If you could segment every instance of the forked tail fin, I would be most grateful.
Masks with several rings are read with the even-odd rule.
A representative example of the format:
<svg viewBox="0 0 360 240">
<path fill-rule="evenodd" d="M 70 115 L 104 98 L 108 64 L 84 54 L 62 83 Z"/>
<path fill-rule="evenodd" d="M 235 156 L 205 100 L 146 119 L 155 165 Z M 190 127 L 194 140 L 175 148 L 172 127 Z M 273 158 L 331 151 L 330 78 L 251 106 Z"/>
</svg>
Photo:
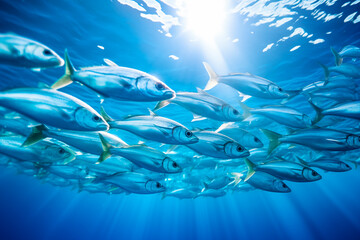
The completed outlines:
<svg viewBox="0 0 360 240">
<path fill-rule="evenodd" d="M 204 62 L 203 63 L 203 64 L 209 76 L 209 80 L 207 84 L 204 89 L 205 90 L 209 90 L 216 86 L 218 83 L 218 76 L 215 71 L 214 71 L 208 63 Z"/>
<path fill-rule="evenodd" d="M 51 86 L 51 88 L 56 89 L 62 88 L 72 83 L 73 82 L 71 78 L 71 77 L 76 70 L 72 64 L 68 55 L 68 52 L 66 48 L 65 53 L 65 74 L 57 81 Z"/>
</svg>

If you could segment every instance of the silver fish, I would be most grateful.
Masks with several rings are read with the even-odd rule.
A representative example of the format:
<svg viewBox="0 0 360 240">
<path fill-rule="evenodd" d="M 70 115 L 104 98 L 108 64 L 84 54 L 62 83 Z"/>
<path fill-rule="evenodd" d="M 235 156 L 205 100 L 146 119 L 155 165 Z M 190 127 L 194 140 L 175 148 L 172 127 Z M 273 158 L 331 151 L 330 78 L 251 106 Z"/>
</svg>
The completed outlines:
<svg viewBox="0 0 360 240">
<path fill-rule="evenodd" d="M 310 168 L 294 162 L 286 161 L 285 160 L 269 162 L 257 165 L 247 159 L 244 159 L 248 167 L 248 172 L 247 176 L 245 180 L 246 181 L 252 177 L 255 173 L 257 171 L 265 172 L 274 176 L 281 179 L 286 180 L 297 182 L 310 182 L 320 180 L 322 177 L 315 171 Z"/>
<path fill-rule="evenodd" d="M 49 172 L 65 179 L 78 179 L 85 180 L 90 182 L 95 179 L 95 176 L 90 174 L 88 170 L 72 166 L 61 166 L 54 165 L 45 167 L 44 168 Z"/>
<path fill-rule="evenodd" d="M 333 48 L 330 49 L 335 57 L 335 62 L 337 66 L 340 66 L 342 64 L 343 60 L 343 58 L 350 58 L 355 59 L 360 58 L 360 48 L 355 46 L 350 45 L 346 46 L 339 52 L 338 52 Z"/>
<path fill-rule="evenodd" d="M 46 46 L 40 43 L 30 39 L 22 37 L 12 34 L 0 34 L 0 63 L 4 64 L 30 68 L 38 69 L 63 66 L 64 62 L 62 58 L 58 56 L 55 52 Z"/>
<path fill-rule="evenodd" d="M 52 142 L 46 141 L 39 142 L 29 147 L 22 147 L 22 143 L 24 142 L 24 137 L 20 136 L 12 136 L 8 137 L 0 137 L 0 153 L 1 153 L 10 157 L 25 161 L 35 162 L 50 163 L 56 162 L 67 163 L 75 159 L 75 153 L 69 148 L 65 146 L 61 146 Z"/>
<path fill-rule="evenodd" d="M 182 171 L 182 169 L 177 163 L 162 152 L 150 147 L 143 145 L 135 145 L 118 147 L 114 147 L 109 143 L 100 132 L 99 136 L 101 140 L 103 149 L 104 150 L 99 160 L 100 163 L 113 154 L 124 157 L 140 167 L 142 167 L 155 172 L 168 173 L 177 173 Z"/>
<path fill-rule="evenodd" d="M 206 69 L 210 78 L 204 90 L 210 90 L 219 83 L 222 83 L 228 85 L 243 94 L 256 97 L 268 99 L 276 99 L 289 98 L 290 94 L 285 92 L 283 89 L 276 84 L 264 78 L 259 77 L 248 73 L 235 73 L 227 75 L 222 76 L 218 76 L 215 72 L 210 66 L 210 65 L 204 62 L 205 69 Z"/>
<path fill-rule="evenodd" d="M 186 188 L 180 188 L 170 191 L 164 192 L 162 198 L 163 200 L 166 197 L 175 197 L 181 199 L 191 199 L 196 198 L 198 193 Z"/>
<path fill-rule="evenodd" d="M 282 143 L 286 143 L 297 144 L 309 147 L 315 150 L 340 151 L 344 151 L 356 149 L 360 148 L 360 136 L 344 132 L 338 130 L 321 128 L 310 128 L 308 129 L 304 129 L 293 132 L 292 134 L 283 136 L 279 134 L 266 129 L 261 129 L 264 133 L 269 139 L 270 142 L 268 150 L 270 154 L 278 145 Z"/>
<path fill-rule="evenodd" d="M 334 72 L 339 73 L 345 76 L 353 78 L 360 78 L 360 67 L 356 65 L 348 63 L 345 63 L 339 66 L 328 67 L 322 64 L 320 65 L 323 67 L 325 74 L 325 80 L 327 81 L 331 72 Z"/>
<path fill-rule="evenodd" d="M 263 147 L 263 144 L 259 138 L 252 134 L 240 128 L 227 123 L 226 123 L 222 125 L 214 132 L 217 132 L 225 135 L 233 139 L 243 146 L 247 148 L 259 148 Z"/>
<path fill-rule="evenodd" d="M 33 127 L 32 133 L 28 137 L 22 146 L 29 146 L 45 138 L 53 138 L 61 141 L 86 153 L 88 153 L 100 155 L 103 151 L 102 144 L 98 134 L 100 134 L 104 137 L 109 144 L 116 147 L 127 146 L 127 145 L 123 140 L 116 136 L 110 133 L 101 131 L 102 132 L 83 132 L 66 130 L 50 129 L 43 125 Z"/>
<path fill-rule="evenodd" d="M 257 171 L 245 182 L 247 183 L 254 187 L 265 191 L 274 192 L 279 192 L 286 193 L 291 192 L 291 190 L 283 181 L 276 177 L 272 176 L 272 175 L 265 172 Z"/>
<path fill-rule="evenodd" d="M 249 151 L 234 140 L 222 134 L 214 132 L 208 131 L 199 131 L 195 133 L 199 140 L 197 143 L 187 145 L 187 147 L 200 154 L 213 157 L 222 159 L 241 158 L 249 156 Z"/>
<path fill-rule="evenodd" d="M 311 99 L 318 98 L 323 98 L 335 101 L 341 102 L 345 101 L 349 101 L 360 100 L 360 96 L 356 90 L 347 88 L 337 88 L 330 91 L 326 89 L 322 89 L 314 92 L 308 93 Z"/>
<path fill-rule="evenodd" d="M 58 128 L 81 131 L 95 131 L 108 130 L 109 126 L 105 121 L 94 109 L 84 102 L 70 95 L 54 90 L 48 89 L 26 88 L 11 89 L 13 90 L 4 91 L 0 93 L 0 106 L 2 106 L 17 112 L 37 122 Z"/>
<path fill-rule="evenodd" d="M 356 81 L 353 80 L 355 79 L 350 78 L 340 75 L 332 77 L 331 77 L 326 81 L 318 81 L 310 84 L 306 86 L 302 89 L 302 92 L 306 94 L 320 90 L 330 91 L 331 90 L 341 88 L 347 88 L 352 89 L 356 88 Z"/>
<path fill-rule="evenodd" d="M 231 183 L 234 182 L 234 179 L 226 175 L 224 176 L 222 176 L 214 178 L 209 178 L 203 182 L 205 189 L 220 189 L 225 187 Z"/>
<path fill-rule="evenodd" d="M 307 162 L 299 158 L 298 158 L 301 163 L 306 166 L 319 168 L 324 170 L 326 171 L 337 172 L 341 172 L 350 171 L 352 168 L 347 164 L 342 161 L 332 158 L 331 158 L 322 157 L 314 161 L 308 162 Z"/>
<path fill-rule="evenodd" d="M 132 193 L 145 194 L 151 194 L 155 193 L 164 192 L 165 191 L 165 187 L 159 182 L 152 179 L 143 174 L 132 172 L 127 172 L 123 173 L 119 173 L 103 179 L 102 182 L 110 183 L 119 187 L 127 191 Z"/>
<path fill-rule="evenodd" d="M 228 104 L 222 100 L 211 95 L 200 89 L 196 89 L 199 91 L 197 93 L 189 92 L 177 92 L 176 97 L 170 100 L 165 100 L 158 103 L 154 109 L 154 111 L 162 108 L 166 106 L 171 103 L 174 103 L 181 106 L 190 111 L 195 115 L 193 121 L 201 120 L 208 118 L 221 121 L 239 121 L 243 120 L 241 114 L 233 107 Z"/>
<path fill-rule="evenodd" d="M 108 98 L 112 98 L 120 100 L 141 101 L 157 101 L 169 99 L 175 96 L 175 92 L 157 78 L 144 72 L 134 69 L 121 67 L 111 62 L 107 61 L 111 66 L 103 66 L 84 68 L 80 70 L 77 70 L 73 67 L 66 50 L 65 55 L 65 75 L 52 85 L 52 88 L 58 89 L 70 84 L 74 81 L 78 82 L 88 87 L 102 96 Z"/>
<path fill-rule="evenodd" d="M 131 171 L 135 169 L 135 167 L 133 163 L 126 159 L 118 156 L 113 156 L 109 158 L 105 161 L 100 164 L 95 164 L 99 161 L 99 156 L 91 154 L 84 154 L 82 155 L 77 155 L 75 160 L 68 164 L 69 165 L 80 168 L 85 169 L 87 169 L 92 172 L 103 175 L 111 175 L 116 173 L 121 172 Z"/>
<path fill-rule="evenodd" d="M 344 117 L 360 120 L 360 101 L 355 101 L 343 103 L 341 103 L 327 109 L 322 109 L 317 106 L 310 101 L 309 102 L 315 110 L 317 114 L 315 121 L 315 122 L 319 122 L 324 116 L 329 115 Z"/>
<path fill-rule="evenodd" d="M 243 103 L 240 104 L 244 112 L 243 114 L 245 119 L 253 114 L 260 115 L 264 116 L 272 120 L 284 125 L 296 128 L 304 128 L 312 126 L 312 119 L 308 115 L 301 113 L 294 109 L 283 105 L 275 105 L 265 106 L 261 108 L 257 109 L 253 109 L 248 107 Z"/>
<path fill-rule="evenodd" d="M 215 198 L 224 196 L 226 195 L 226 191 L 222 190 L 208 189 L 206 190 L 205 190 L 197 194 L 197 197 L 211 197 Z"/>
<path fill-rule="evenodd" d="M 143 138 L 163 143 L 180 145 L 187 144 L 192 144 L 198 142 L 198 138 L 189 130 L 184 126 L 177 122 L 170 119 L 158 116 L 150 111 L 150 115 L 130 116 L 127 117 L 122 120 L 114 120 L 107 115 L 102 108 L 102 114 L 109 124 L 110 128 L 121 129 L 130 132 Z"/>
</svg>

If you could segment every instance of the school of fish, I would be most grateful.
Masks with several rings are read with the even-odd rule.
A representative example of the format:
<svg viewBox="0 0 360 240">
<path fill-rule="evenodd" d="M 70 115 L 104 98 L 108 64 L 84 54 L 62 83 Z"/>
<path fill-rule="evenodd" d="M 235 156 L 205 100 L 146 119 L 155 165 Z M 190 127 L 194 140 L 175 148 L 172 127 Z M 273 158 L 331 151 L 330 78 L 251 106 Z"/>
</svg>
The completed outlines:
<svg viewBox="0 0 360 240">
<path fill-rule="evenodd" d="M 21 173 L 35 177 L 44 182 L 61 187 L 71 187 L 81 192 L 116 194 L 151 194 L 160 193 L 163 198 L 171 196 L 182 199 L 192 199 L 200 197 L 221 197 L 229 192 L 259 190 L 283 193 L 291 192 L 291 182 L 311 182 L 321 180 L 323 172 L 346 172 L 353 168 L 349 165 L 360 163 L 360 98 L 358 93 L 360 69 L 356 62 L 360 57 L 360 48 L 346 45 L 340 52 L 331 47 L 335 60 L 335 66 L 320 65 L 324 70 L 324 78 L 300 89 L 284 89 L 267 79 L 248 73 L 233 73 L 226 75 L 218 75 L 209 64 L 204 62 L 204 67 L 210 78 L 204 89 L 197 88 L 197 92 L 176 92 L 156 77 L 136 69 L 122 67 L 108 59 L 103 59 L 107 65 L 81 68 L 74 67 L 66 50 L 64 60 L 50 48 L 36 41 L 14 34 L 0 34 L 0 64 L 26 68 L 36 71 L 48 68 L 65 66 L 65 74 L 51 85 L 38 88 L 16 88 L 0 92 L 0 165 L 15 169 Z M 102 105 L 98 106 L 99 112 L 83 101 L 58 89 L 73 83 L 79 83 L 79 87 L 92 89 L 95 97 L 99 96 L 107 101 L 157 102 L 155 108 L 142 115 L 127 116 L 121 112 L 111 117 Z M 216 127 L 190 129 L 178 122 L 154 113 L 170 104 L 176 104 L 194 115 L 193 121 L 210 120 L 217 123 Z M 219 84 L 226 85 L 239 93 L 239 101 L 232 105 L 206 92 Z M 288 104 L 295 97 L 308 106 L 306 115 Z M 250 107 L 244 102 L 250 98 L 266 99 L 271 105 Z M 136 144 L 129 144 L 118 134 L 119 130 L 133 134 L 140 141 Z"/>
</svg>

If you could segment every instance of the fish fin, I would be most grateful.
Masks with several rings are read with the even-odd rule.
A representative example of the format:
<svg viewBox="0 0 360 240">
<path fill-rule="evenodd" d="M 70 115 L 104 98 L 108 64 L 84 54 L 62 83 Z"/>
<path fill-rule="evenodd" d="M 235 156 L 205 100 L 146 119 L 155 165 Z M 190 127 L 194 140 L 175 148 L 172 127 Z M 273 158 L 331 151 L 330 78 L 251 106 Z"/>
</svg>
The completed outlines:
<svg viewBox="0 0 360 240">
<path fill-rule="evenodd" d="M 325 81 L 324 86 L 329 82 L 329 78 L 330 72 L 328 68 L 328 67 L 321 63 L 319 63 L 322 68 L 324 69 L 325 77 Z"/>
<path fill-rule="evenodd" d="M 244 159 L 244 160 L 248 168 L 247 176 L 246 177 L 244 181 L 246 182 L 247 181 L 255 174 L 255 170 L 253 169 L 257 166 L 254 163 L 247 158 Z"/>
<path fill-rule="evenodd" d="M 100 138 L 103 150 L 103 151 L 100 156 L 96 164 L 98 164 L 104 161 L 110 157 L 111 157 L 110 149 L 113 147 L 109 144 L 101 133 L 98 133 L 99 137 Z"/>
<path fill-rule="evenodd" d="M 172 145 L 168 148 L 170 149 L 166 149 L 168 150 L 164 153 L 167 154 L 175 150 L 180 146 L 178 145 Z"/>
<path fill-rule="evenodd" d="M 193 113 L 193 118 L 191 122 L 199 121 L 207 119 L 207 118 L 197 114 Z"/>
<path fill-rule="evenodd" d="M 161 199 L 162 200 L 166 198 L 167 197 L 166 192 L 163 192 Z"/>
<path fill-rule="evenodd" d="M 225 129 L 229 127 L 231 125 L 235 123 L 233 122 L 225 122 L 227 123 L 223 123 L 219 128 L 215 130 L 216 133 L 220 132 Z"/>
<path fill-rule="evenodd" d="M 115 67 L 119 67 L 116 63 L 106 58 L 103 59 L 103 60 L 108 66 Z"/>
<path fill-rule="evenodd" d="M 300 157 L 296 156 L 297 160 L 303 165 L 308 166 L 308 163 L 302 159 Z"/>
<path fill-rule="evenodd" d="M 246 95 L 242 93 L 239 91 L 237 91 L 240 98 L 241 98 L 241 102 L 244 102 L 248 100 L 248 99 L 252 97 L 253 96 L 247 95 Z"/>
<path fill-rule="evenodd" d="M 40 72 L 41 70 L 41 68 L 31 68 L 32 71 L 36 72 Z"/>
<path fill-rule="evenodd" d="M 268 154 L 272 153 L 274 149 L 275 149 L 282 143 L 278 140 L 282 137 L 282 135 L 272 131 L 265 129 L 260 129 L 267 137 L 269 140 Z"/>
<path fill-rule="evenodd" d="M 169 100 L 165 100 L 163 101 L 159 101 L 155 107 L 154 107 L 153 111 L 156 111 L 170 104 L 170 101 Z"/>
<path fill-rule="evenodd" d="M 69 58 L 67 48 L 65 51 L 65 74 L 56 82 L 51 86 L 51 88 L 56 89 L 58 89 L 66 86 L 72 83 L 73 82 L 71 78 L 71 77 L 76 70 L 75 69 Z"/>
<path fill-rule="evenodd" d="M 22 145 L 22 147 L 26 147 L 34 144 L 40 141 L 45 138 L 47 138 L 43 135 L 43 131 L 48 129 L 43 125 L 39 125 L 32 128 L 32 132 L 31 133 L 27 138 Z"/>
<path fill-rule="evenodd" d="M 316 113 L 315 119 L 312 121 L 312 125 L 314 125 L 318 123 L 324 116 L 322 113 L 322 109 L 317 106 L 313 103 L 311 99 L 308 100 L 309 103 L 315 111 Z"/>
<path fill-rule="evenodd" d="M 231 175 L 233 176 L 234 180 L 234 187 L 240 183 L 241 182 L 241 178 L 243 175 L 242 173 L 234 172 L 232 172 Z"/>
<path fill-rule="evenodd" d="M 218 83 L 218 75 L 216 73 L 211 67 L 208 63 L 204 62 L 203 63 L 203 64 L 209 76 L 209 78 L 208 82 L 205 87 L 204 90 L 209 90 L 216 86 Z"/>
<path fill-rule="evenodd" d="M 101 108 L 100 113 L 102 117 L 103 117 L 106 122 L 109 122 L 114 121 L 106 112 L 103 106 L 101 106 Z"/>
<path fill-rule="evenodd" d="M 331 47 L 331 50 L 335 58 L 335 60 L 336 66 L 340 66 L 342 64 L 343 60 L 339 54 L 335 49 Z"/>
<path fill-rule="evenodd" d="M 150 114 L 150 116 L 157 116 L 157 114 L 155 114 L 149 107 L 148 110 Z"/>
<path fill-rule="evenodd" d="M 251 116 L 251 112 L 250 112 L 252 108 L 248 107 L 245 103 L 241 102 L 239 102 L 239 104 L 241 108 L 243 111 L 243 118 L 245 119 Z"/>
</svg>

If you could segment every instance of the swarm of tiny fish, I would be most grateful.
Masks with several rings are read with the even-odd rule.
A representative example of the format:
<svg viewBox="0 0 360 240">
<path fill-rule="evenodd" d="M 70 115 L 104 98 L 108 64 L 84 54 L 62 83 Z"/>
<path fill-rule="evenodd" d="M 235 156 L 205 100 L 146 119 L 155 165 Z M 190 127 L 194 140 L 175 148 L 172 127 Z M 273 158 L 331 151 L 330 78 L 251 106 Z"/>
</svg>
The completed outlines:
<svg viewBox="0 0 360 240">
<path fill-rule="evenodd" d="M 69 187 L 88 192 L 114 194 L 127 193 L 150 194 L 161 193 L 163 198 L 169 196 L 178 198 L 219 197 L 231 192 L 258 189 L 266 191 L 286 193 L 292 191 L 286 182 L 313 182 L 322 178 L 318 172 L 343 172 L 351 170 L 349 163 L 357 164 L 360 145 L 360 100 L 358 93 L 360 67 L 348 59 L 360 59 L 360 48 L 346 45 L 341 51 L 331 50 L 335 58 L 335 66 L 328 67 L 321 64 L 325 74 L 324 79 L 308 85 L 299 90 L 285 90 L 270 80 L 248 73 L 236 73 L 219 76 L 207 62 L 203 64 L 210 78 L 204 90 L 198 88 L 196 92 L 176 92 L 156 77 L 136 69 L 122 67 L 105 58 L 105 66 L 75 68 L 65 50 L 65 61 L 51 49 L 41 43 L 13 34 L 0 34 L 0 63 L 37 70 L 65 65 L 65 74 L 49 87 L 37 88 L 18 88 L 0 92 L 0 155 L 0 165 L 15 168 L 18 172 L 29 175 L 56 186 Z M 156 107 L 143 115 L 129 116 L 121 113 L 111 117 L 101 105 L 99 113 L 80 99 L 58 90 L 74 82 L 90 89 L 102 99 L 139 102 L 157 102 Z M 218 123 L 217 127 L 199 128 L 189 128 L 178 122 L 154 113 L 170 104 L 175 104 L 194 114 L 193 122 L 209 119 Z M 233 106 L 206 92 L 218 84 L 227 85 L 239 93 L 240 112 Z M 288 101 L 301 95 L 315 117 L 310 116 L 286 105 Z M 116 129 L 127 131 L 138 138 L 138 144 L 130 145 L 116 134 Z M 249 98 L 265 99 L 274 103 L 266 106 L 251 107 L 244 103 Z"/>
</svg>

